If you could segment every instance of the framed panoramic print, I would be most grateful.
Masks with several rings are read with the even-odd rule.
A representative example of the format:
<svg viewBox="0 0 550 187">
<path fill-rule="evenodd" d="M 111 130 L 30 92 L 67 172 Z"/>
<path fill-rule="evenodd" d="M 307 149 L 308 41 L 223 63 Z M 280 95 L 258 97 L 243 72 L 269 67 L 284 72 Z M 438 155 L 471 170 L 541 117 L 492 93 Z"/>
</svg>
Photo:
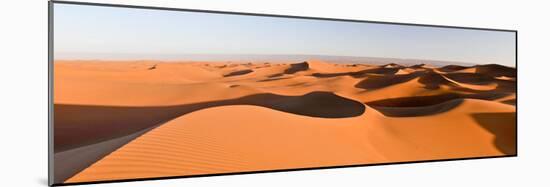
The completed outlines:
<svg viewBox="0 0 550 187">
<path fill-rule="evenodd" d="M 517 69 L 516 55 L 517 31 L 492 29 L 290 16 L 59 1 L 49 3 L 49 179 L 51 185 L 63 185 L 282 171 L 481 158 L 517 156 Z"/>
</svg>

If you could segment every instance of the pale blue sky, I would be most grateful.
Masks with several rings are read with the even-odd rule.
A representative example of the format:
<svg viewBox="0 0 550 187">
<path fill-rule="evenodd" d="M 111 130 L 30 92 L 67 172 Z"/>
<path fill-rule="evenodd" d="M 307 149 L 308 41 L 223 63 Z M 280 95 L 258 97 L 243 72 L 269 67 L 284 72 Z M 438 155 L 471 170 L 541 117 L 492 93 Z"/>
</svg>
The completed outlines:
<svg viewBox="0 0 550 187">
<path fill-rule="evenodd" d="M 56 57 L 61 57 L 65 54 L 129 54 L 138 60 L 143 54 L 156 55 L 193 54 L 260 54 L 264 55 L 281 54 L 295 54 L 403 58 L 468 62 L 482 64 L 493 63 L 514 66 L 515 60 L 515 33 L 510 32 L 412 26 L 302 19 L 189 12 L 75 5 L 55 4 L 54 11 L 54 52 Z"/>
</svg>

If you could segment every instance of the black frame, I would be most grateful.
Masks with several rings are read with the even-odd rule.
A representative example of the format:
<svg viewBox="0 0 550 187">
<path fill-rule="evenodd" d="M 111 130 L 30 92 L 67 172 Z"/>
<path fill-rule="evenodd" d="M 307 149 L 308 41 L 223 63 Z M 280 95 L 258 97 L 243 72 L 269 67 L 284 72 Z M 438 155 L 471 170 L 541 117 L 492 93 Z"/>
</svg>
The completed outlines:
<svg viewBox="0 0 550 187">
<path fill-rule="evenodd" d="M 346 19 L 315 17 L 252 13 L 221 11 L 194 9 L 176 8 L 149 6 L 98 3 L 86 2 L 80 2 L 57 0 L 50 0 L 48 3 L 48 186 L 55 186 L 80 185 L 91 184 L 125 182 L 153 180 L 171 179 L 175 179 L 197 177 L 224 176 L 230 175 L 251 174 L 277 172 L 299 171 L 325 169 L 358 167 L 387 165 L 434 162 L 496 158 L 518 157 L 518 134 L 518 105 L 519 101 L 518 90 L 518 76 L 516 76 L 516 103 L 515 107 L 516 111 L 516 147 L 515 154 L 511 155 L 474 157 L 462 158 L 441 159 L 423 160 L 387 163 L 361 164 L 332 166 L 314 167 L 286 169 L 265 170 L 227 173 L 203 174 L 196 175 L 176 176 L 125 179 L 117 180 L 92 181 L 86 182 L 60 183 L 53 183 L 53 174 L 54 170 L 53 155 L 53 90 L 53 64 L 54 60 L 53 49 L 53 34 L 54 30 L 53 25 L 54 4 L 67 4 L 126 8 L 145 9 L 158 10 L 209 13 L 254 16 L 302 19 L 351 22 L 414 26 L 444 28 L 464 29 L 477 30 L 492 31 L 511 32 L 515 33 L 515 61 L 516 75 L 518 75 L 518 30 L 486 28 L 442 25 L 419 24 L 413 23 L 390 22 Z"/>
</svg>

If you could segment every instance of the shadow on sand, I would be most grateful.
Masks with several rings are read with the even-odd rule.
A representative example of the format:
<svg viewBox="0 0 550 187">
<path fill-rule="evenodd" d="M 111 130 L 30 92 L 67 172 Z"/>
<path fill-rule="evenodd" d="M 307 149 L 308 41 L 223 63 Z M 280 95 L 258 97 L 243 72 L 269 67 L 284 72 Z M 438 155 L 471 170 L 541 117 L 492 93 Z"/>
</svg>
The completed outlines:
<svg viewBox="0 0 550 187">
<path fill-rule="evenodd" d="M 240 70 L 231 72 L 227 74 L 223 75 L 223 77 L 227 77 L 236 76 L 248 74 L 253 72 L 253 70 L 247 69 L 243 70 Z"/>
<path fill-rule="evenodd" d="M 394 117 L 412 117 L 432 115 L 448 111 L 460 105 L 463 101 L 463 99 L 471 99 L 492 100 L 502 98 L 511 94 L 505 93 L 482 92 L 475 94 L 461 94 L 453 93 L 430 96 L 424 96 L 406 97 L 386 99 L 378 100 L 364 103 L 387 116 Z"/>
<path fill-rule="evenodd" d="M 472 114 L 473 119 L 482 127 L 488 131 L 495 135 L 494 143 L 497 149 L 503 153 L 507 155 L 513 155 L 517 154 L 517 148 L 516 141 L 517 143 L 516 130 L 516 113 L 510 112 L 506 113 L 478 113 Z"/>
<path fill-rule="evenodd" d="M 313 73 L 312 76 L 320 78 L 327 78 L 341 76 L 351 76 L 357 78 L 367 77 L 370 74 L 388 75 L 392 75 L 399 71 L 399 68 L 373 68 L 375 69 L 370 69 L 352 72 L 332 73 Z"/>
</svg>

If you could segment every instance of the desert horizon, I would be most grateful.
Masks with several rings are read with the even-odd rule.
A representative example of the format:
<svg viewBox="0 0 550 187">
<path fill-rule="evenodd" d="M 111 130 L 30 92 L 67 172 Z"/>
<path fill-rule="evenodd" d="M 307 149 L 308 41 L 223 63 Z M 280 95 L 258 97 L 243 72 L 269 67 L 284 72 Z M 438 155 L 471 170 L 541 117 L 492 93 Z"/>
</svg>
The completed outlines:
<svg viewBox="0 0 550 187">
<path fill-rule="evenodd" d="M 104 61 L 109 62 L 149 61 L 155 61 L 161 63 L 185 63 L 208 62 L 214 62 L 218 63 L 222 62 L 231 63 L 290 63 L 301 62 L 313 59 L 340 64 L 360 64 L 381 65 L 393 63 L 395 64 L 406 65 L 428 64 L 436 67 L 440 67 L 448 65 L 473 66 L 479 64 L 471 61 L 465 61 L 419 58 L 410 58 L 404 57 L 396 58 L 373 56 L 348 56 L 330 55 L 308 54 L 222 54 L 218 53 L 212 54 L 148 54 L 144 55 L 136 54 L 131 54 L 91 53 L 83 53 L 71 52 L 55 54 L 57 61 L 95 61 L 100 62 Z M 500 64 L 501 65 L 515 68 L 515 64 Z M 500 63 L 484 63 L 487 64 L 498 64 Z"/>
<path fill-rule="evenodd" d="M 516 69 L 498 64 L 487 64 L 467 66 L 455 65 L 436 66 L 428 64 L 401 65 L 396 63 L 379 64 L 334 62 L 311 59 L 306 61 L 266 62 L 233 62 L 221 61 L 186 62 L 98 60 L 55 60 L 54 65 L 54 142 L 55 178 L 57 183 L 64 183 L 178 176 L 333 166 L 511 155 L 516 155 Z"/>
</svg>

